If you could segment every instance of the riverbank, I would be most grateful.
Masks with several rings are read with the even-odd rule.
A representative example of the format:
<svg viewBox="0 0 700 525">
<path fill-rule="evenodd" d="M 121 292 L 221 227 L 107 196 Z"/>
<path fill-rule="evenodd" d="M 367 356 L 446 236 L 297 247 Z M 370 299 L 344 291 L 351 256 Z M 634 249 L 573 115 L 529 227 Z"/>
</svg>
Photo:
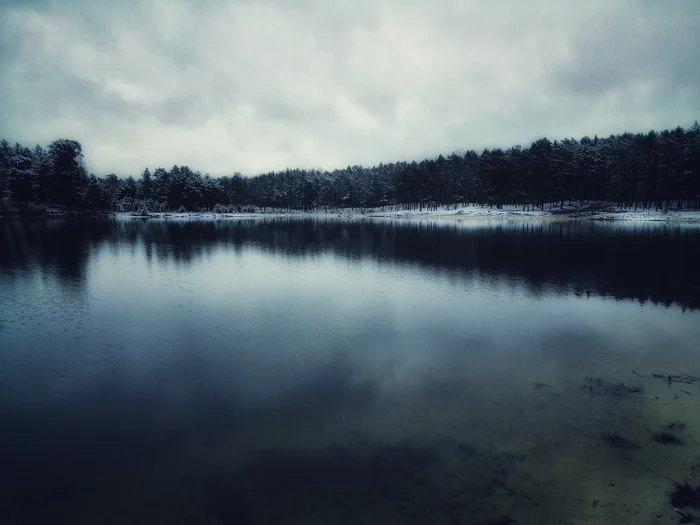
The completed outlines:
<svg viewBox="0 0 700 525">
<path fill-rule="evenodd" d="M 171 213 L 165 212 L 142 214 L 117 213 L 116 216 L 122 218 L 153 218 L 187 220 L 185 219 L 207 219 L 212 220 L 234 218 L 244 219 L 251 218 L 304 217 L 361 219 L 362 218 L 403 219 L 424 219 L 454 221 L 478 220 L 483 219 L 554 220 L 562 221 L 571 220 L 658 222 L 671 223 L 700 223 L 700 210 L 675 210 L 625 209 L 603 203 L 580 205 L 575 204 L 544 210 L 523 210 L 523 206 L 504 206 L 500 208 L 475 205 L 452 205 L 422 210 L 358 209 L 324 210 L 303 212 L 299 211 L 289 211 L 258 213 L 222 213 L 200 212 Z"/>
<path fill-rule="evenodd" d="M 416 215 L 420 217 L 455 220 L 466 220 L 483 218 L 494 219 L 502 218 L 507 219 L 574 220 L 609 221 L 645 222 L 684 223 L 700 223 L 700 210 L 665 210 L 622 208 L 606 204 L 596 204 L 592 205 L 575 205 L 549 210 L 523 211 L 521 207 L 514 207 L 510 206 L 497 209 L 474 207 L 465 207 L 458 210 L 440 210 L 438 212 Z"/>
<path fill-rule="evenodd" d="M 0 210 L 0 217 L 43 217 L 56 218 L 81 216 L 102 217 L 113 217 L 123 219 L 162 219 L 185 220 L 197 219 L 206 220 L 295 217 L 342 218 L 423 219 L 457 221 L 488 219 L 509 219 L 623 221 L 677 223 L 700 223 L 700 210 L 660 210 L 637 208 L 622 208 L 606 203 L 574 203 L 563 206 L 550 207 L 546 205 L 543 209 L 525 209 L 521 206 L 510 206 L 494 207 L 478 205 L 448 205 L 440 207 L 408 210 L 386 208 L 347 209 L 304 211 L 288 210 L 245 213 L 185 212 L 109 212 L 35 206 L 24 210 L 8 209 Z"/>
</svg>

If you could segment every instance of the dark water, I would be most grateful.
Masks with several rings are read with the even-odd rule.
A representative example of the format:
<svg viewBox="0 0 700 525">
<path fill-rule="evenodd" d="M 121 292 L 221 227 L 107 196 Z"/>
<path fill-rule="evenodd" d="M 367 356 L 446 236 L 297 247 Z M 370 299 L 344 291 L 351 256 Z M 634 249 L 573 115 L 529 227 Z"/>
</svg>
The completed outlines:
<svg viewBox="0 0 700 525">
<path fill-rule="evenodd" d="M 580 222 L 446 223 L 299 220 L 201 221 L 0 221 L 0 523 L 200 524 L 425 523 L 676 523 L 667 495 L 671 479 L 694 479 L 695 464 L 700 474 L 700 389 L 694 378 L 700 376 L 700 229 L 651 225 L 611 225 Z M 662 445 L 651 436 L 675 421 L 687 425 L 678 434 L 685 445 Z M 605 432 L 623 436 L 629 446 L 601 438 Z"/>
</svg>

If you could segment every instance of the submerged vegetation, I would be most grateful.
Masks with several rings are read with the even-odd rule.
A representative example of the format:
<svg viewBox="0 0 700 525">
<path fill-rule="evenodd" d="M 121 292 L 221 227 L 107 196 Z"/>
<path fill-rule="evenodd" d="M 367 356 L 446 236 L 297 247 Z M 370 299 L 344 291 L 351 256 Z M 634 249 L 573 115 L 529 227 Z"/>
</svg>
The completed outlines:
<svg viewBox="0 0 700 525">
<path fill-rule="evenodd" d="M 666 432 L 662 432 L 656 433 L 652 436 L 653 441 L 661 444 L 665 444 L 682 445 L 684 444 L 682 440 L 676 436 L 670 433 Z"/>
<path fill-rule="evenodd" d="M 57 139 L 45 149 L 41 146 L 31 147 L 0 141 L 0 202 L 20 208 L 44 209 L 48 206 L 97 211 L 107 210 L 135 212 L 168 211 L 254 212 L 264 210 L 310 210 L 336 208 L 392 207 L 401 209 L 428 208 L 451 204 L 516 205 L 528 209 L 563 207 L 566 201 L 603 201 L 624 207 L 664 209 L 700 208 L 700 123 L 690 127 L 636 134 L 626 133 L 607 137 L 555 140 L 540 138 L 527 147 L 515 146 L 505 149 L 486 149 L 479 153 L 472 150 L 418 161 L 381 164 L 372 167 L 352 166 L 332 171 L 293 169 L 245 177 L 237 173 L 230 176 L 213 177 L 185 166 L 159 167 L 152 172 L 147 168 L 137 177 L 111 174 L 101 177 L 90 174 L 84 166 L 82 145 L 75 140 Z"/>
<path fill-rule="evenodd" d="M 671 482 L 673 488 L 668 494 L 668 500 L 674 511 L 673 517 L 681 524 L 700 524 L 700 517 L 697 513 L 700 509 L 700 485 L 696 485 L 686 479 L 681 483 L 668 476 L 661 471 L 651 468 L 644 463 L 644 459 L 638 456 L 642 449 L 640 445 L 615 432 L 606 431 L 599 434 L 601 440 L 614 449 L 618 449 L 619 454 L 626 460 L 636 465 L 658 478 L 663 478 Z M 651 440 L 657 444 L 678 446 L 685 445 L 685 441 L 670 431 L 683 432 L 692 443 L 700 447 L 700 443 L 687 432 L 688 426 L 684 422 L 676 420 L 662 425 L 663 431 L 651 434 Z M 642 386 L 631 389 L 627 389 L 624 384 L 616 385 L 598 378 L 586 377 L 583 388 L 599 395 L 620 396 L 626 393 L 641 395 L 644 390 Z M 665 382 L 669 390 L 673 390 L 674 383 L 691 384 L 697 383 L 700 379 L 694 376 L 683 373 L 679 374 L 662 374 L 658 373 L 644 374 L 632 371 L 634 376 L 650 380 L 661 380 Z M 700 465 L 694 462 L 690 466 L 689 475 L 696 476 Z M 658 400 L 658 396 L 641 396 L 647 399 Z M 679 395 L 673 395 L 673 400 L 679 399 Z M 659 513 L 656 518 L 662 518 L 663 514 Z"/>
<path fill-rule="evenodd" d="M 640 449 L 641 447 L 637 444 L 615 433 L 605 432 L 601 436 L 602 439 L 613 447 L 625 450 L 631 450 Z"/>
<path fill-rule="evenodd" d="M 686 510 L 689 508 L 696 510 L 700 510 L 700 486 L 694 487 L 689 484 L 687 480 L 682 484 L 675 483 L 674 489 L 670 494 L 670 502 L 680 517 L 679 523 L 684 524 L 691 524 L 700 523 L 700 518 Z"/>
</svg>

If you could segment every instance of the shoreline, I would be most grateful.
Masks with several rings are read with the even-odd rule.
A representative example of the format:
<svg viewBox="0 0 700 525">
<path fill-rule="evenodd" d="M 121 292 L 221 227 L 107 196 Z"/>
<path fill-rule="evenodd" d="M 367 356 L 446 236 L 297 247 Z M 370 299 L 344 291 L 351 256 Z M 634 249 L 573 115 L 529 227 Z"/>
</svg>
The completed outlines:
<svg viewBox="0 0 700 525">
<path fill-rule="evenodd" d="M 124 212 L 98 212 L 83 210 L 67 210 L 53 209 L 0 212 L 0 219 L 5 218 L 74 218 L 83 217 L 129 219 L 205 220 L 255 219 L 295 217 L 312 218 L 430 220 L 457 222 L 491 220 L 587 221 L 616 222 L 648 222 L 674 224 L 700 224 L 700 210 L 676 210 L 626 209 L 604 204 L 566 206 L 548 211 L 536 210 L 525 211 L 519 206 L 505 206 L 501 208 L 493 208 L 485 206 L 469 205 L 458 207 L 451 205 L 423 211 L 411 210 L 390 210 L 372 209 L 362 210 L 294 211 L 238 213 L 192 212 L 150 212 L 146 213 Z"/>
<path fill-rule="evenodd" d="M 602 209 L 576 208 L 552 211 L 524 211 L 513 207 L 493 208 L 468 205 L 460 208 L 446 207 L 428 211 L 398 210 L 380 210 L 352 211 L 345 210 L 305 212 L 301 211 L 240 213 L 187 212 L 183 213 L 171 212 L 158 212 L 142 215 L 127 213 L 116 213 L 111 216 L 122 219 L 211 220 L 241 219 L 314 218 L 408 220 L 429 220 L 451 222 L 461 222 L 491 220 L 576 221 L 611 222 L 646 222 L 670 224 L 700 224 L 700 210 L 659 211 L 651 210 L 628 210 L 609 207 Z"/>
</svg>

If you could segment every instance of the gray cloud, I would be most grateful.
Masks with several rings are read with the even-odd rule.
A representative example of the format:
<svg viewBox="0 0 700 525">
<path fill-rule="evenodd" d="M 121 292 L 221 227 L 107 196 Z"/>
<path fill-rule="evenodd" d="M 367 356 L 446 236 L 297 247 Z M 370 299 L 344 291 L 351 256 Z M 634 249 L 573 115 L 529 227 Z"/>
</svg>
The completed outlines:
<svg viewBox="0 0 700 525">
<path fill-rule="evenodd" d="M 602 96 L 619 89 L 642 92 L 651 88 L 668 90 L 700 87 L 700 65 L 697 60 L 700 49 L 700 4 L 695 3 L 695 8 L 685 12 L 658 13 L 658 8 L 652 9 L 636 18 L 628 20 L 621 11 L 617 17 L 593 22 L 586 33 L 580 35 L 573 41 L 571 61 L 558 72 L 562 87 L 576 94 Z M 666 24 L 659 24 L 656 17 L 665 15 Z"/>
<path fill-rule="evenodd" d="M 235 2 L 134 0 L 117 3 L 43 0 L 5 0 L 0 9 L 0 136 L 34 144 L 67 135 L 83 142 L 89 167 L 96 172 L 138 173 L 144 166 L 186 164 L 218 175 L 235 171 L 251 173 L 290 166 L 331 168 L 350 164 L 409 159 L 458 149 L 525 144 L 540 136 L 565 137 L 687 125 L 698 117 L 700 106 L 700 4 L 695 0 L 677 0 L 671 4 L 630 0 L 594 1 L 576 5 L 543 1 L 521 2 L 387 0 L 352 2 L 345 0 L 240 0 Z"/>
</svg>

